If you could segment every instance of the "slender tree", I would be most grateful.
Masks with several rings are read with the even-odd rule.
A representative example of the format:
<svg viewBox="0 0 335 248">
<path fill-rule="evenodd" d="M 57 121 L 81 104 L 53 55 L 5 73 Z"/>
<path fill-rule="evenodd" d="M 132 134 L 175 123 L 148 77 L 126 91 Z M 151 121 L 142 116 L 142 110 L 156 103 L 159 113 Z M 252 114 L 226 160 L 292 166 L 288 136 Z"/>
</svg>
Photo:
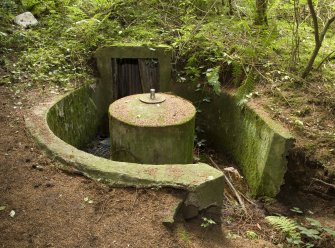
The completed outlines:
<svg viewBox="0 0 335 248">
<path fill-rule="evenodd" d="M 228 4 L 229 10 L 228 14 L 231 15 L 233 15 L 233 9 L 232 0 L 228 0 Z"/>
<path fill-rule="evenodd" d="M 268 24 L 267 17 L 267 12 L 268 0 L 256 0 L 256 9 L 255 24 L 258 25 L 266 25 Z"/>
<path fill-rule="evenodd" d="M 300 39 L 299 35 L 300 17 L 300 10 L 299 6 L 300 0 L 293 0 L 294 8 L 294 22 L 292 30 L 292 40 L 291 59 L 291 64 L 290 68 L 293 69 L 295 69 L 297 64 L 298 64 L 299 60 Z"/>
<path fill-rule="evenodd" d="M 308 6 L 310 10 L 311 15 L 313 22 L 314 36 L 315 44 L 314 49 L 308 62 L 302 74 L 302 78 L 306 78 L 312 69 L 316 58 L 322 45 L 322 43 L 328 30 L 330 26 L 335 20 L 335 16 L 334 16 L 327 20 L 327 21 L 324 27 L 320 33 L 318 19 L 312 0 L 307 0 Z"/>
</svg>

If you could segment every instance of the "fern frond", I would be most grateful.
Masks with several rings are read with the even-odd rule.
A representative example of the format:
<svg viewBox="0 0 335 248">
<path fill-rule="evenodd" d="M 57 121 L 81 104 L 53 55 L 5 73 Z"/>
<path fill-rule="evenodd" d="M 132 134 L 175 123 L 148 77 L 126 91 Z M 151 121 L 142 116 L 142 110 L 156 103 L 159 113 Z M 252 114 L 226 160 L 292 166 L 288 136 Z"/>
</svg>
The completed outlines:
<svg viewBox="0 0 335 248">
<path fill-rule="evenodd" d="M 253 91 L 255 84 L 256 81 L 258 76 L 256 74 L 253 70 L 251 70 L 242 84 L 238 89 L 236 93 L 236 96 L 238 100 L 242 100 L 245 96 Z"/>
<path fill-rule="evenodd" d="M 235 62 L 233 61 L 231 65 L 232 67 L 232 77 L 234 86 L 239 87 L 243 78 L 243 69 L 241 65 L 237 62 Z"/>
<path fill-rule="evenodd" d="M 291 238 L 298 239 L 300 239 L 300 233 L 296 230 L 298 229 L 298 225 L 295 221 L 284 216 L 267 216 L 265 219 L 272 225 L 277 229 L 284 233 L 286 235 Z"/>
<path fill-rule="evenodd" d="M 217 67 L 208 69 L 206 73 L 207 81 L 208 79 L 208 84 L 212 86 L 214 91 L 217 95 L 220 94 L 221 90 L 221 83 L 219 81 L 219 74 L 220 68 L 218 65 Z"/>
</svg>

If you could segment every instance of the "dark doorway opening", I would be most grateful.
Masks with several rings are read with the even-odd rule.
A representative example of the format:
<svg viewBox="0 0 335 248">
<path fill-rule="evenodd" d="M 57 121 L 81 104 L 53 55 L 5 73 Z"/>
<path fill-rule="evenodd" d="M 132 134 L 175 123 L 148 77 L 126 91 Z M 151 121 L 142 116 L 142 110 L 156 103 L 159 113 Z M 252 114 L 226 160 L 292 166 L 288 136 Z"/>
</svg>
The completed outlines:
<svg viewBox="0 0 335 248">
<path fill-rule="evenodd" d="M 118 99 L 129 95 L 142 93 L 149 92 L 150 88 L 154 88 L 159 92 L 159 64 L 157 59 L 149 59 L 119 58 L 112 58 L 113 74 L 113 86 L 115 94 L 115 98 Z"/>
</svg>

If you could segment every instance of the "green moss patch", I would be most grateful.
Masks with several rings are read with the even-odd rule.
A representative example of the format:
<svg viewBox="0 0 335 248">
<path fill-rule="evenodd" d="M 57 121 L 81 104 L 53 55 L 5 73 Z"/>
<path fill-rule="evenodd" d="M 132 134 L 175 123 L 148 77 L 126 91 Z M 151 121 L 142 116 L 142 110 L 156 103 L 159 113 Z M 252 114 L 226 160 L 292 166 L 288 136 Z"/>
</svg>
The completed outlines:
<svg viewBox="0 0 335 248">
<path fill-rule="evenodd" d="M 90 141 L 97 133 L 101 119 L 96 103 L 92 100 L 92 92 L 88 86 L 85 86 L 69 94 L 54 105 L 49 109 L 47 116 L 48 125 L 55 134 L 64 141 L 76 147 L 81 147 Z"/>
<path fill-rule="evenodd" d="M 200 106 L 201 112 L 197 116 L 197 125 L 203 129 L 207 142 L 218 151 L 230 156 L 239 166 L 247 180 L 253 195 L 258 196 L 268 196 L 272 197 L 279 193 L 280 187 L 284 182 L 284 177 L 287 167 L 287 156 L 289 147 L 292 145 L 293 138 L 289 132 L 280 125 L 269 118 L 265 113 L 239 101 L 243 97 L 243 93 L 251 84 L 247 78 L 244 85 L 241 86 L 240 93 L 236 96 L 223 92 L 219 95 L 206 91 L 199 93 L 195 92 L 191 87 L 185 84 L 175 84 L 173 88 L 176 93 L 195 103 L 203 102 Z"/>
</svg>

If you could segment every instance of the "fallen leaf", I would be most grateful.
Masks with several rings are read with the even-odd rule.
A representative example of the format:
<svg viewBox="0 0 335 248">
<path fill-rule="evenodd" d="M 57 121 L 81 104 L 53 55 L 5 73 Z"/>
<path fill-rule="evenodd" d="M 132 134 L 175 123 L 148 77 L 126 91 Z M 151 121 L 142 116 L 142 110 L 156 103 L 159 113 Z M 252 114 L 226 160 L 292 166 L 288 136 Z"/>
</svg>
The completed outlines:
<svg viewBox="0 0 335 248">
<path fill-rule="evenodd" d="M 233 167 L 227 167 L 223 169 L 224 171 L 233 173 L 234 174 L 239 178 L 244 178 L 239 174 L 238 170 Z"/>
<path fill-rule="evenodd" d="M 14 210 L 11 210 L 9 214 L 11 218 L 12 216 L 12 219 L 15 215 L 16 214 Z"/>
<path fill-rule="evenodd" d="M 298 126 L 304 126 L 304 123 L 303 122 L 299 120 L 295 120 L 294 123 L 295 124 Z"/>
</svg>

